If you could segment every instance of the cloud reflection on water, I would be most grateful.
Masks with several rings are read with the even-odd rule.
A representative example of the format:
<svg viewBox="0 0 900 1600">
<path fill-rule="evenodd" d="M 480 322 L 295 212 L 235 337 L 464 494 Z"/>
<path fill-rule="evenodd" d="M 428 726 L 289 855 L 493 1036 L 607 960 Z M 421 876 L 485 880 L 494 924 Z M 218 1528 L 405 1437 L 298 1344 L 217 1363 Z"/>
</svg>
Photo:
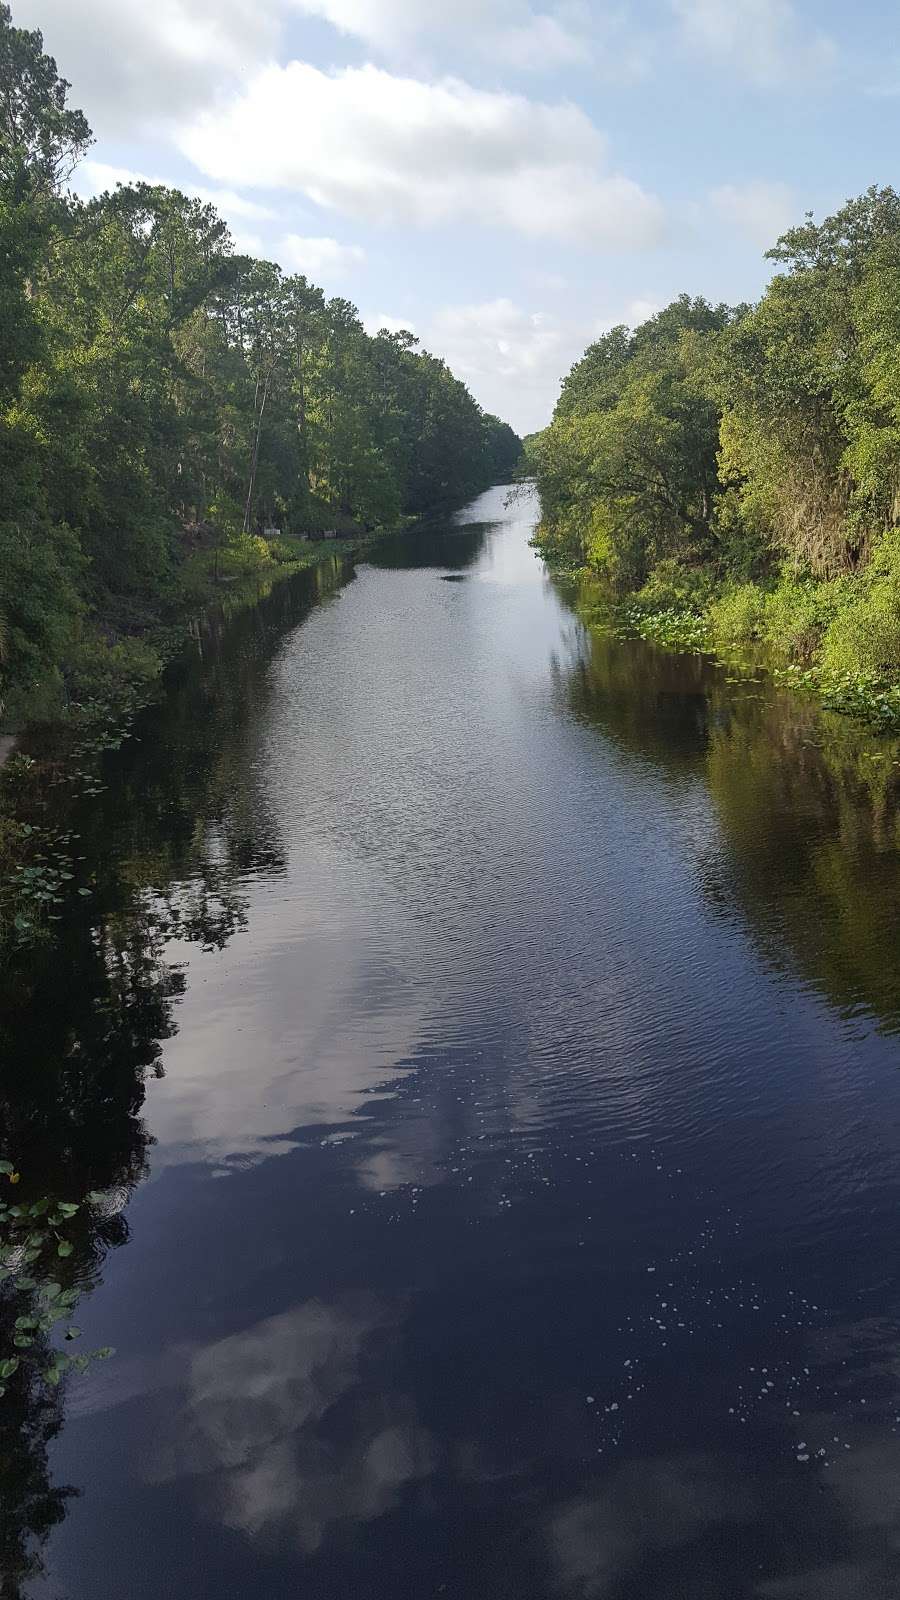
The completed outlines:
<svg viewBox="0 0 900 1600">
<path fill-rule="evenodd" d="M 150 1468 L 150 1480 L 162 1483 L 195 1476 L 205 1480 L 200 1499 L 208 1516 L 249 1536 L 275 1543 L 292 1542 L 305 1552 L 316 1551 L 333 1524 L 375 1520 L 393 1507 L 406 1486 L 428 1476 L 436 1455 L 431 1437 L 418 1421 L 411 1399 L 376 1389 L 362 1390 L 363 1368 L 379 1335 L 389 1334 L 396 1316 L 384 1303 L 369 1299 L 332 1305 L 314 1299 L 204 1348 L 191 1359 L 186 1402 Z"/>
</svg>

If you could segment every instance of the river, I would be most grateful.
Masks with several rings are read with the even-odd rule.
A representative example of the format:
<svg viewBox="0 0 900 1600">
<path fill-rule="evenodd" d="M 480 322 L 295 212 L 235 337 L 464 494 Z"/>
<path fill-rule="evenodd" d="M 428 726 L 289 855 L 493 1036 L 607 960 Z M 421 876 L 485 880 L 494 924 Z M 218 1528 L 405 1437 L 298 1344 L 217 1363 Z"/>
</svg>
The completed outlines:
<svg viewBox="0 0 900 1600">
<path fill-rule="evenodd" d="M 8 1033 L 5 1094 L 25 1172 L 72 1193 L 104 1192 L 74 1261 L 88 1291 L 77 1313 L 84 1343 L 117 1351 L 56 1394 L 31 1396 L 8 1492 L 3 1544 L 11 1564 L 29 1532 L 43 1542 L 43 1568 L 2 1591 L 65 1600 L 429 1600 L 756 1600 L 884 1600 L 900 1592 L 900 1008 L 897 748 L 770 685 L 641 643 L 588 634 L 529 546 L 535 502 L 494 488 L 445 526 L 397 538 L 362 564 L 301 577 L 187 657 L 73 821 L 97 884 L 35 970 Z"/>
</svg>

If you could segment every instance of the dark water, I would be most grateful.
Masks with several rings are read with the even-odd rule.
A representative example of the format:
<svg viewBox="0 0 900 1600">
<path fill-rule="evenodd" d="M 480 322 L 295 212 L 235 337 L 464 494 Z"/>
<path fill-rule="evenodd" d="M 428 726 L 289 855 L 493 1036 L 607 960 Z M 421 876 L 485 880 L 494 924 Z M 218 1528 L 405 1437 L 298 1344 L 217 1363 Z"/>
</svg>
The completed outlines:
<svg viewBox="0 0 900 1600">
<path fill-rule="evenodd" d="M 22 1581 L 21 1592 L 61 1600 L 428 1600 L 886 1599 L 900 1593 L 900 1014 L 897 750 L 760 683 L 738 683 L 705 662 L 585 634 L 527 546 L 535 508 L 493 490 L 449 528 L 397 541 L 342 587 L 336 571 L 277 595 L 184 667 L 134 743 L 107 763 L 107 791 L 77 818 L 98 887 L 56 952 L 22 980 L 6 1013 L 3 1106 L 25 1170 L 74 1194 L 103 1188 L 108 1200 L 78 1238 L 77 1269 L 94 1288 L 77 1315 L 87 1344 L 114 1344 L 118 1355 L 56 1396 L 36 1390 L 23 1400 L 17 1464 L 5 1463 L 7 1560 L 14 1566 L 27 1533 L 45 1534 L 46 1576 Z"/>
</svg>

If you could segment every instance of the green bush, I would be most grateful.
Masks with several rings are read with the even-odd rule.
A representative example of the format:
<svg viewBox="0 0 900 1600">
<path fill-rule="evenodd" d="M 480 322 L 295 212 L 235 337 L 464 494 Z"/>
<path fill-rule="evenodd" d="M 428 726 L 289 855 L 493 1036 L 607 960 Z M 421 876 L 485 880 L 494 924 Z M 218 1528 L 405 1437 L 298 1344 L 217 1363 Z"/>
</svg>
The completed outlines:
<svg viewBox="0 0 900 1600">
<path fill-rule="evenodd" d="M 900 669 L 900 608 L 897 601 L 878 593 L 858 599 L 835 619 L 825 637 L 821 663 L 829 671 L 882 675 Z"/>
<path fill-rule="evenodd" d="M 840 598 L 832 584 L 783 574 L 776 588 L 766 596 L 764 612 L 763 637 L 780 653 L 792 659 L 810 662 L 817 653 Z"/>
<path fill-rule="evenodd" d="M 767 594 L 756 583 L 746 583 L 727 590 L 711 603 L 709 610 L 709 624 L 713 638 L 718 642 L 729 644 L 746 643 L 760 639 L 764 634 Z"/>
<path fill-rule="evenodd" d="M 826 670 L 838 672 L 859 672 L 880 675 L 896 672 L 900 665 L 900 530 L 893 530 L 882 538 L 863 574 L 855 580 L 846 604 L 831 619 L 824 639 L 822 663 Z"/>
<path fill-rule="evenodd" d="M 95 635 L 83 638 L 70 654 L 66 675 L 70 699 L 76 703 L 118 701 L 124 687 L 138 689 L 155 680 L 161 672 L 162 664 L 158 651 L 143 639 L 125 638 L 111 644 Z"/>
<path fill-rule="evenodd" d="M 0 880 L 13 869 L 21 860 L 33 829 L 12 817 L 0 814 Z"/>
<path fill-rule="evenodd" d="M 849 580 L 839 578 L 826 583 L 784 572 L 774 587 L 767 588 L 755 583 L 737 584 L 713 600 L 709 608 L 709 626 L 714 639 L 723 644 L 743 644 L 756 641 L 769 645 L 780 655 L 791 660 L 810 661 L 818 654 L 829 627 L 847 604 L 852 592 Z"/>
<path fill-rule="evenodd" d="M 271 559 L 281 565 L 288 565 L 303 560 L 309 549 L 308 541 L 293 540 L 286 537 L 268 541 L 268 550 Z"/>
<path fill-rule="evenodd" d="M 665 558 L 655 565 L 646 582 L 635 597 L 638 603 L 653 611 L 665 608 L 701 611 L 707 608 L 715 591 L 716 578 L 712 567 L 685 564 L 676 558 Z"/>
<path fill-rule="evenodd" d="M 732 484 L 720 494 L 716 510 L 715 526 L 719 564 L 735 584 L 740 585 L 762 582 L 771 570 L 772 552 L 768 528 L 747 503 L 740 488 Z"/>
<path fill-rule="evenodd" d="M 231 540 L 219 554 L 219 571 L 221 576 L 244 576 L 259 570 L 270 563 L 270 549 L 265 539 L 255 535 L 241 534 Z"/>
<path fill-rule="evenodd" d="M 16 687 L 31 689 L 50 676 L 63 657 L 82 609 L 76 583 L 83 565 L 75 538 L 65 524 L 54 525 L 34 518 L 0 525 L 0 710 Z"/>
</svg>

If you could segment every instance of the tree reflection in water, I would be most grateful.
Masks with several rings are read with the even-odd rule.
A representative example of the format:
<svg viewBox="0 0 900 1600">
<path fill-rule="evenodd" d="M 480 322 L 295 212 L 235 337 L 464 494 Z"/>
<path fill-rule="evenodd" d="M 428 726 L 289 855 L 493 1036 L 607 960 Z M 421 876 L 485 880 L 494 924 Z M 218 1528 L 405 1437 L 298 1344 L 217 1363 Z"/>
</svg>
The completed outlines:
<svg viewBox="0 0 900 1600">
<path fill-rule="evenodd" d="M 4 1145 L 23 1175 L 14 1197 L 26 1205 L 47 1194 L 80 1204 L 71 1257 L 54 1269 L 63 1285 L 91 1288 L 109 1250 L 127 1242 L 126 1202 L 147 1171 L 148 1136 L 141 1117 L 147 1077 L 161 1074 L 162 1043 L 177 1031 L 176 1006 L 186 979 L 177 958 L 179 942 L 220 949 L 247 925 L 242 877 L 259 869 L 278 873 L 282 848 L 255 767 L 256 738 L 265 704 L 274 641 L 350 576 L 346 563 L 336 560 L 313 570 L 226 625 L 225 617 L 208 618 L 192 655 L 174 668 L 164 703 L 145 712 L 136 739 L 106 761 L 104 801 L 63 814 L 89 864 L 96 890 L 61 925 L 57 940 L 20 954 L 0 975 L 0 1119 Z M 47 1449 L 63 1425 L 65 1389 L 46 1382 L 50 1341 L 42 1334 L 8 1381 L 0 1412 L 0 1597 L 17 1600 L 42 1568 L 41 1548 L 76 1490 L 50 1482 Z M 7 1347 L 24 1300 L 8 1283 L 0 1288 L 0 1342 Z M 103 1203 L 85 1203 L 95 1191 Z"/>
<path fill-rule="evenodd" d="M 597 726 L 623 750 L 651 762 L 672 783 L 700 783 L 713 802 L 724 850 L 708 850 L 697 840 L 698 863 L 708 898 L 726 916 L 743 916 L 768 962 L 780 970 L 788 962 L 843 1012 L 868 1012 L 884 1032 L 900 1028 L 900 979 L 895 959 L 900 923 L 900 741 L 882 738 L 792 692 L 777 690 L 766 680 L 736 684 L 730 672 L 701 657 L 670 653 L 640 640 L 622 640 L 573 624 L 569 656 L 554 665 L 557 701 L 583 722 Z"/>
</svg>

